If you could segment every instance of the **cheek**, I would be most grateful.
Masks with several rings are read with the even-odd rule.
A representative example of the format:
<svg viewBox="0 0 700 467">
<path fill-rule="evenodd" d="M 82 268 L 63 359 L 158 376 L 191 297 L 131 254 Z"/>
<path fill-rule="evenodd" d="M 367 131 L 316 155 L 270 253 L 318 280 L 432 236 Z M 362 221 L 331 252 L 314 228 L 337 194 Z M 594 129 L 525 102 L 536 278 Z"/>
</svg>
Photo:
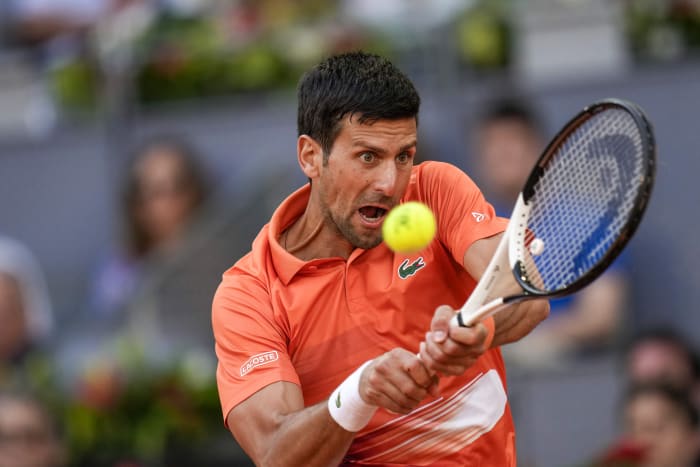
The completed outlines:
<svg viewBox="0 0 700 467">
<path fill-rule="evenodd" d="M 345 206 L 351 203 L 361 190 L 361 186 L 366 185 L 365 175 L 356 170 L 348 169 L 340 169 L 334 174 L 330 175 L 324 179 L 322 187 L 326 200 L 329 205 Z"/>
<path fill-rule="evenodd" d="M 679 426 L 673 426 L 666 429 L 662 437 L 662 441 L 668 453 L 679 452 L 683 452 L 689 449 L 692 445 L 692 435 L 681 427 Z"/>
</svg>

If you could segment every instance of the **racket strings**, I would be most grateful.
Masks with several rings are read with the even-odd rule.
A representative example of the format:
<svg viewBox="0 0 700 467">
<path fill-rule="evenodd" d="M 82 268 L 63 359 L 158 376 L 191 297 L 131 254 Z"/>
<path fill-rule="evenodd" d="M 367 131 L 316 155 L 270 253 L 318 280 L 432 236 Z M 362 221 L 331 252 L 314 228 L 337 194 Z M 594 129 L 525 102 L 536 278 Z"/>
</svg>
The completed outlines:
<svg viewBox="0 0 700 467">
<path fill-rule="evenodd" d="M 598 112 L 571 133 L 551 158 L 535 188 L 534 194 L 528 203 L 531 207 L 527 227 L 545 246 L 539 255 L 525 254 L 522 260 L 527 278 L 536 288 L 548 292 L 561 291 L 584 276 L 602 261 L 626 226 L 633 211 L 645 170 L 644 148 L 640 131 L 633 117 L 624 110 L 613 108 Z"/>
</svg>

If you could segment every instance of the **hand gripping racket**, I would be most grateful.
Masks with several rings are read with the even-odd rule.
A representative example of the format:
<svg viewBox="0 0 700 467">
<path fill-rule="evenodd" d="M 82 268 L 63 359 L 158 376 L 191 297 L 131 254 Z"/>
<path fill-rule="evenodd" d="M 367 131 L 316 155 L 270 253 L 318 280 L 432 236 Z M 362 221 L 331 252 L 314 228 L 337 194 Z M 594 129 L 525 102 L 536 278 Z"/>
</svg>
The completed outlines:
<svg viewBox="0 0 700 467">
<path fill-rule="evenodd" d="M 638 227 L 650 197 L 654 180 L 656 151 L 652 127 L 641 109 L 633 103 L 609 98 L 589 106 L 576 115 L 556 136 L 544 151 L 530 174 L 514 207 L 509 224 L 489 264 L 474 291 L 453 320 L 461 326 L 469 326 L 511 304 L 530 299 L 559 297 L 576 292 L 590 283 L 601 274 L 621 252 Z"/>
</svg>

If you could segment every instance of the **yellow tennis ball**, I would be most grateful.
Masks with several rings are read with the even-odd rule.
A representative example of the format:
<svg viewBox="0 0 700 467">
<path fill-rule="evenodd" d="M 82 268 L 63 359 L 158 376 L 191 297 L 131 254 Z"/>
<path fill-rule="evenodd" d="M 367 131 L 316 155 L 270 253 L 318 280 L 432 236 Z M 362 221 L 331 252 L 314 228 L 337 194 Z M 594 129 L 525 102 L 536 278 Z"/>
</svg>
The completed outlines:
<svg viewBox="0 0 700 467">
<path fill-rule="evenodd" d="M 433 213 L 428 206 L 420 202 L 410 201 L 397 206 L 390 211 L 383 223 L 382 228 L 383 240 L 391 250 L 400 253 L 414 253 L 426 247 L 432 240 L 436 232 L 436 221 Z"/>
</svg>

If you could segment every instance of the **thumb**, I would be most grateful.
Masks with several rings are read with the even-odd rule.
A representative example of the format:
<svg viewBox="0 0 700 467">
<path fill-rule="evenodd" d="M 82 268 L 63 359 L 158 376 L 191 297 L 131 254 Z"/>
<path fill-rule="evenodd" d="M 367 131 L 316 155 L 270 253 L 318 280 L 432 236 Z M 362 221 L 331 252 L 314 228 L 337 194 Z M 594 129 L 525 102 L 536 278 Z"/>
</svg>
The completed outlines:
<svg viewBox="0 0 700 467">
<path fill-rule="evenodd" d="M 449 330 L 449 324 L 455 313 L 453 309 L 446 305 L 441 305 L 436 310 L 431 322 L 431 338 L 436 342 L 441 343 L 447 338 Z"/>
</svg>

